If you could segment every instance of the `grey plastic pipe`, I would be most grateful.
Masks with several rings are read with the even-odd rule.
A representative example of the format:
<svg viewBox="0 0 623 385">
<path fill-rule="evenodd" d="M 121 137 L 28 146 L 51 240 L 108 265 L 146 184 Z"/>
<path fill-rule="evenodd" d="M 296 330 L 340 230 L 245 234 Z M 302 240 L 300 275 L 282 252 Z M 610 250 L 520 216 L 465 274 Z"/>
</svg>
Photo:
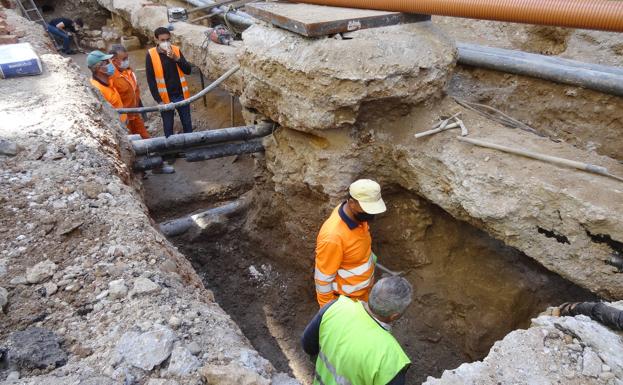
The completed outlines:
<svg viewBox="0 0 623 385">
<path fill-rule="evenodd" d="M 231 22 L 237 24 L 246 26 L 250 26 L 254 24 L 254 19 L 249 15 L 241 11 L 231 11 L 225 6 L 220 6 L 213 10 L 219 14 L 223 14 L 227 13 L 227 19 Z M 208 0 L 183 0 L 196 7 L 207 6 L 215 3 L 214 1 Z"/>
<path fill-rule="evenodd" d="M 257 125 L 234 127 L 180 134 L 170 136 L 135 140 L 131 142 L 135 155 L 159 154 L 159 155 L 191 149 L 191 148 L 210 144 L 244 140 L 266 136 L 272 133 L 274 125 L 273 123 L 262 123 Z"/>
<path fill-rule="evenodd" d="M 249 203 L 249 199 L 244 196 L 237 200 L 218 207 L 207 210 L 196 214 L 165 222 L 159 225 L 160 231 L 166 236 L 177 236 L 182 234 L 194 227 L 204 229 L 208 227 L 210 223 L 213 223 L 222 217 L 229 218 L 246 208 Z"/>
<path fill-rule="evenodd" d="M 458 63 L 493 70 L 538 78 L 555 82 L 582 87 L 614 95 L 623 96 L 623 68 L 599 65 L 529 53 L 519 51 L 495 48 L 470 44 L 458 43 Z"/>
<path fill-rule="evenodd" d="M 127 108 L 115 109 L 119 114 L 130 113 L 138 113 L 160 111 L 169 111 L 181 106 L 187 105 L 197 100 L 217 87 L 234 73 L 240 69 L 240 65 L 236 65 L 218 78 L 216 80 L 201 91 L 187 99 L 182 101 L 154 106 L 149 107 Z"/>
</svg>

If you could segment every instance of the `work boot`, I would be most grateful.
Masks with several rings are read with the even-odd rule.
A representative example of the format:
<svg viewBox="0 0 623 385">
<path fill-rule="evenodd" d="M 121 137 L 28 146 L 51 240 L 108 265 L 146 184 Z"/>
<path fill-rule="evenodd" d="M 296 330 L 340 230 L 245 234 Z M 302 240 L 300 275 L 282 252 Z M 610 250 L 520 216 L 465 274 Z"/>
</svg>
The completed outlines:
<svg viewBox="0 0 623 385">
<path fill-rule="evenodd" d="M 152 173 L 155 174 L 170 174 L 175 173 L 175 168 L 169 165 L 165 164 L 164 165 L 158 168 L 152 170 Z"/>
</svg>

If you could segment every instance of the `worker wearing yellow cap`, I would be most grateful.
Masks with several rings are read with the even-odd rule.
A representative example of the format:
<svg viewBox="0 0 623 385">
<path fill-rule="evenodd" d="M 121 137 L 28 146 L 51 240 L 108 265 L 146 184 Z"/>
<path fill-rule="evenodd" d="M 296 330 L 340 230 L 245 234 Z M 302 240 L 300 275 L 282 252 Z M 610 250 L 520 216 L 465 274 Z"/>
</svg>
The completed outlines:
<svg viewBox="0 0 623 385">
<path fill-rule="evenodd" d="M 314 277 L 318 303 L 322 307 L 339 296 L 343 295 L 356 299 L 367 301 L 369 292 L 374 282 L 374 274 L 376 258 L 371 248 L 371 238 L 368 222 L 376 215 L 386 211 L 386 207 L 381 195 L 381 189 L 378 183 L 369 179 L 360 179 L 350 185 L 348 198 L 334 209 L 331 215 L 323 224 L 317 237 Z"/>
</svg>

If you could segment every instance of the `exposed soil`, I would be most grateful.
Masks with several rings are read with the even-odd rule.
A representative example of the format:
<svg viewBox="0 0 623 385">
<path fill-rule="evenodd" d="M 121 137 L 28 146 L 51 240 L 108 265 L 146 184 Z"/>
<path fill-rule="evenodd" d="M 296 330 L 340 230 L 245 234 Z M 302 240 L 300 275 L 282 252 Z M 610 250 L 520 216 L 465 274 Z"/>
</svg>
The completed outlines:
<svg viewBox="0 0 623 385">
<path fill-rule="evenodd" d="M 548 306 L 571 300 L 594 299 L 593 295 L 553 274 L 519 252 L 506 246 L 471 226 L 454 219 L 437 207 L 415 196 L 396 190 L 386 198 L 391 214 L 383 216 L 373 223 L 374 247 L 385 265 L 395 270 L 405 270 L 416 291 L 415 302 L 395 327 L 394 333 L 414 363 L 409 373 L 409 383 L 421 383 L 428 376 L 439 376 L 441 372 L 484 357 L 493 343 L 514 329 L 528 326 L 529 320 Z M 171 239 L 189 259 L 208 287 L 214 291 L 217 301 L 234 319 L 257 350 L 279 370 L 290 373 L 305 384 L 311 383 L 313 365 L 301 349 L 299 340 L 305 326 L 318 309 L 312 282 L 313 257 L 296 255 L 266 255 L 241 232 L 242 220 L 189 241 L 183 237 Z M 413 228 L 413 239 L 398 239 L 396 225 Z M 289 262 L 294 258 L 307 260 L 308 269 L 300 269 L 301 261 Z M 298 242 L 294 240 L 275 240 L 275 242 Z M 403 249 L 415 244 L 417 249 Z M 407 271 L 413 265 L 420 266 Z"/>
</svg>

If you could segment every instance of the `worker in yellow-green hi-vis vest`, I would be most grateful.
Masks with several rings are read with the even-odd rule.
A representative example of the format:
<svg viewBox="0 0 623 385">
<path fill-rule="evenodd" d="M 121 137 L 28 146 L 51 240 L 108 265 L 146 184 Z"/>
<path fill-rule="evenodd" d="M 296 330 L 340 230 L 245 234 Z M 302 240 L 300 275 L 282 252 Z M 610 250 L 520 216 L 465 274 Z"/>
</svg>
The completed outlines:
<svg viewBox="0 0 623 385">
<path fill-rule="evenodd" d="M 401 317 L 412 301 L 412 288 L 409 282 L 401 277 L 394 276 L 379 280 L 373 287 L 370 293 L 368 302 L 355 300 L 343 295 L 325 305 L 307 326 L 302 337 L 303 351 L 312 356 L 317 356 L 313 385 L 404 385 L 406 372 L 411 362 L 391 333 L 391 323 Z"/>
</svg>

